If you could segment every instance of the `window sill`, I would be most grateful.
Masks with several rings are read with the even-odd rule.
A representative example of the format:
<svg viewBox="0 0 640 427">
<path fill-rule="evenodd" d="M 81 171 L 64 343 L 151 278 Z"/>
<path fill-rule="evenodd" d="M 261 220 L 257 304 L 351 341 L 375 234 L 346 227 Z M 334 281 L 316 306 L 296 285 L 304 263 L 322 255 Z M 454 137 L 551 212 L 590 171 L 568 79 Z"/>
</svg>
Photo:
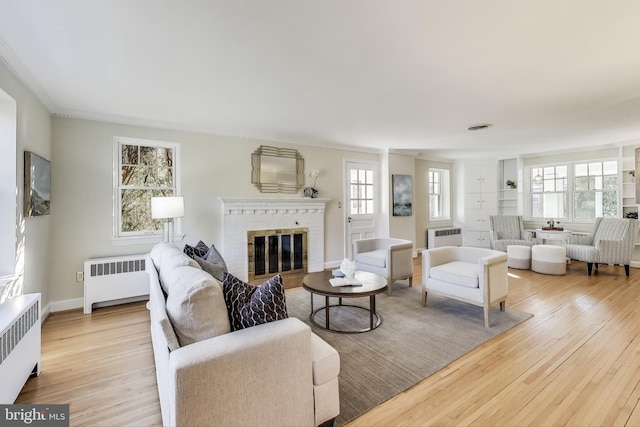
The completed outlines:
<svg viewBox="0 0 640 427">
<path fill-rule="evenodd" d="M 115 237 L 112 241 L 114 246 L 140 245 L 151 244 L 156 244 L 163 241 L 163 236 L 154 234 L 154 235 L 145 236 L 123 237 Z M 185 236 L 184 234 L 174 234 L 174 243 L 182 242 Z"/>
</svg>

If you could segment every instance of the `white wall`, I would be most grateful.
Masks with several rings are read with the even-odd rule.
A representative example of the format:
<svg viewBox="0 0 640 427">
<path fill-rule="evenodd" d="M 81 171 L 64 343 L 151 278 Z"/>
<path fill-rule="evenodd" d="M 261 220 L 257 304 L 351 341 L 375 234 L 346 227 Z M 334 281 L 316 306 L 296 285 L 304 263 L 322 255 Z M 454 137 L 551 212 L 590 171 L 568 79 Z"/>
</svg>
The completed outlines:
<svg viewBox="0 0 640 427">
<path fill-rule="evenodd" d="M 55 210 L 52 200 L 51 300 L 57 302 L 61 308 L 76 305 L 83 294 L 82 284 L 75 281 L 75 272 L 82 270 L 86 258 L 147 252 L 153 245 L 115 245 L 112 239 L 112 211 L 113 137 L 118 136 L 176 142 L 181 143 L 182 171 L 181 182 L 182 194 L 185 199 L 185 215 L 182 221 L 182 230 L 186 235 L 184 243 L 194 244 L 201 239 L 207 243 L 222 247 L 222 205 L 218 198 L 222 196 L 244 196 L 291 197 L 291 195 L 263 195 L 251 182 L 251 153 L 261 145 L 296 148 L 304 158 L 307 184 L 311 184 L 308 171 L 315 169 L 321 171 L 316 185 L 320 196 L 332 199 L 327 205 L 325 220 L 325 259 L 327 263 L 337 263 L 344 258 L 344 216 L 337 202 L 343 202 L 343 159 L 380 161 L 377 154 L 278 143 L 257 140 L 179 132 L 66 118 L 53 118 L 53 144 L 52 185 L 55 190 Z"/>
<path fill-rule="evenodd" d="M 17 198 L 16 209 L 17 222 L 16 227 L 16 277 L 0 289 L 0 302 L 11 296 L 24 293 L 41 292 L 43 308 L 47 306 L 50 300 L 49 289 L 49 259 L 50 245 L 49 236 L 51 216 L 44 216 L 24 219 L 22 215 L 22 205 L 24 181 L 24 150 L 33 151 L 46 158 L 51 160 L 51 117 L 47 110 L 26 86 L 0 62 L 0 88 L 16 101 L 17 109 L 17 138 L 16 161 L 17 183 L 16 194 Z M 56 189 L 54 184 L 52 199 L 52 211 L 55 205 Z"/>
</svg>

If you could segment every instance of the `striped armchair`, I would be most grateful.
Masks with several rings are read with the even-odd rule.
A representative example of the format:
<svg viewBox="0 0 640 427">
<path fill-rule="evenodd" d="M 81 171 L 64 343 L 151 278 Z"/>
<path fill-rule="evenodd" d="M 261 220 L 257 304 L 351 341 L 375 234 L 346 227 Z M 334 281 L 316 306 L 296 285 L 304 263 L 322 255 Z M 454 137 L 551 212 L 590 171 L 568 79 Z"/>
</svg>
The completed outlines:
<svg viewBox="0 0 640 427">
<path fill-rule="evenodd" d="M 522 216 L 516 215 L 496 215 L 490 217 L 490 241 L 491 249 L 499 250 L 505 252 L 507 251 L 507 246 L 512 245 L 533 246 L 534 242 L 530 232 L 524 230 L 524 228 Z"/>
<path fill-rule="evenodd" d="M 598 268 L 598 263 L 624 265 L 626 277 L 630 276 L 630 263 L 638 231 L 638 219 L 602 218 L 598 217 L 595 222 L 594 231 L 589 235 L 570 235 L 566 245 L 566 257 L 580 261 L 586 262 L 588 275 L 592 274 L 593 263 Z"/>
</svg>

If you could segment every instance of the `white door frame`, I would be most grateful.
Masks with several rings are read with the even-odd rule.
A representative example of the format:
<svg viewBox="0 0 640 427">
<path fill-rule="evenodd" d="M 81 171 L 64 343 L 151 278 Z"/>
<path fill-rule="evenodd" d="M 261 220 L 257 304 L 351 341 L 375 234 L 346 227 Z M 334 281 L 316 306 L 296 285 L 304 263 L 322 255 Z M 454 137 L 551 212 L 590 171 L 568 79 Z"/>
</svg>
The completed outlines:
<svg viewBox="0 0 640 427">
<path fill-rule="evenodd" d="M 381 208 L 380 202 L 381 197 L 380 193 L 381 189 L 380 170 L 380 166 L 378 162 L 373 161 L 349 159 L 343 159 L 343 202 L 344 208 L 343 212 L 344 234 L 344 258 L 351 258 L 352 245 L 351 224 L 352 217 L 350 214 L 350 188 L 349 167 L 355 164 L 362 165 L 373 171 L 374 181 L 374 211 L 370 218 L 373 224 L 369 227 L 373 238 L 378 232 L 377 227 L 378 227 Z"/>
</svg>

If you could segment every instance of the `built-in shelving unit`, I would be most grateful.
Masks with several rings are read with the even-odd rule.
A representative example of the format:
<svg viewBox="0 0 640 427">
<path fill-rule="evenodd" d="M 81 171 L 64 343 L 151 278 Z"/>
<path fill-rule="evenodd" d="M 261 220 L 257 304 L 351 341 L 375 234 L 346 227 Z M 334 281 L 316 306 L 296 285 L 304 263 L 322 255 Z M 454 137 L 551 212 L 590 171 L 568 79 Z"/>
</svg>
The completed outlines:
<svg viewBox="0 0 640 427">
<path fill-rule="evenodd" d="M 498 172 L 498 214 L 515 215 L 521 214 L 520 213 L 518 198 L 519 191 L 518 186 L 519 181 L 518 176 L 518 166 L 517 159 L 504 159 L 499 161 Z M 510 181 L 514 183 L 513 187 L 507 186 L 507 181 Z"/>
<path fill-rule="evenodd" d="M 621 151 L 622 162 L 621 183 L 622 218 L 638 218 L 639 209 L 636 199 L 636 169 L 635 146 L 624 146 Z M 637 237 L 633 255 L 632 257 L 631 266 L 636 268 L 640 268 L 640 238 Z"/>
</svg>

